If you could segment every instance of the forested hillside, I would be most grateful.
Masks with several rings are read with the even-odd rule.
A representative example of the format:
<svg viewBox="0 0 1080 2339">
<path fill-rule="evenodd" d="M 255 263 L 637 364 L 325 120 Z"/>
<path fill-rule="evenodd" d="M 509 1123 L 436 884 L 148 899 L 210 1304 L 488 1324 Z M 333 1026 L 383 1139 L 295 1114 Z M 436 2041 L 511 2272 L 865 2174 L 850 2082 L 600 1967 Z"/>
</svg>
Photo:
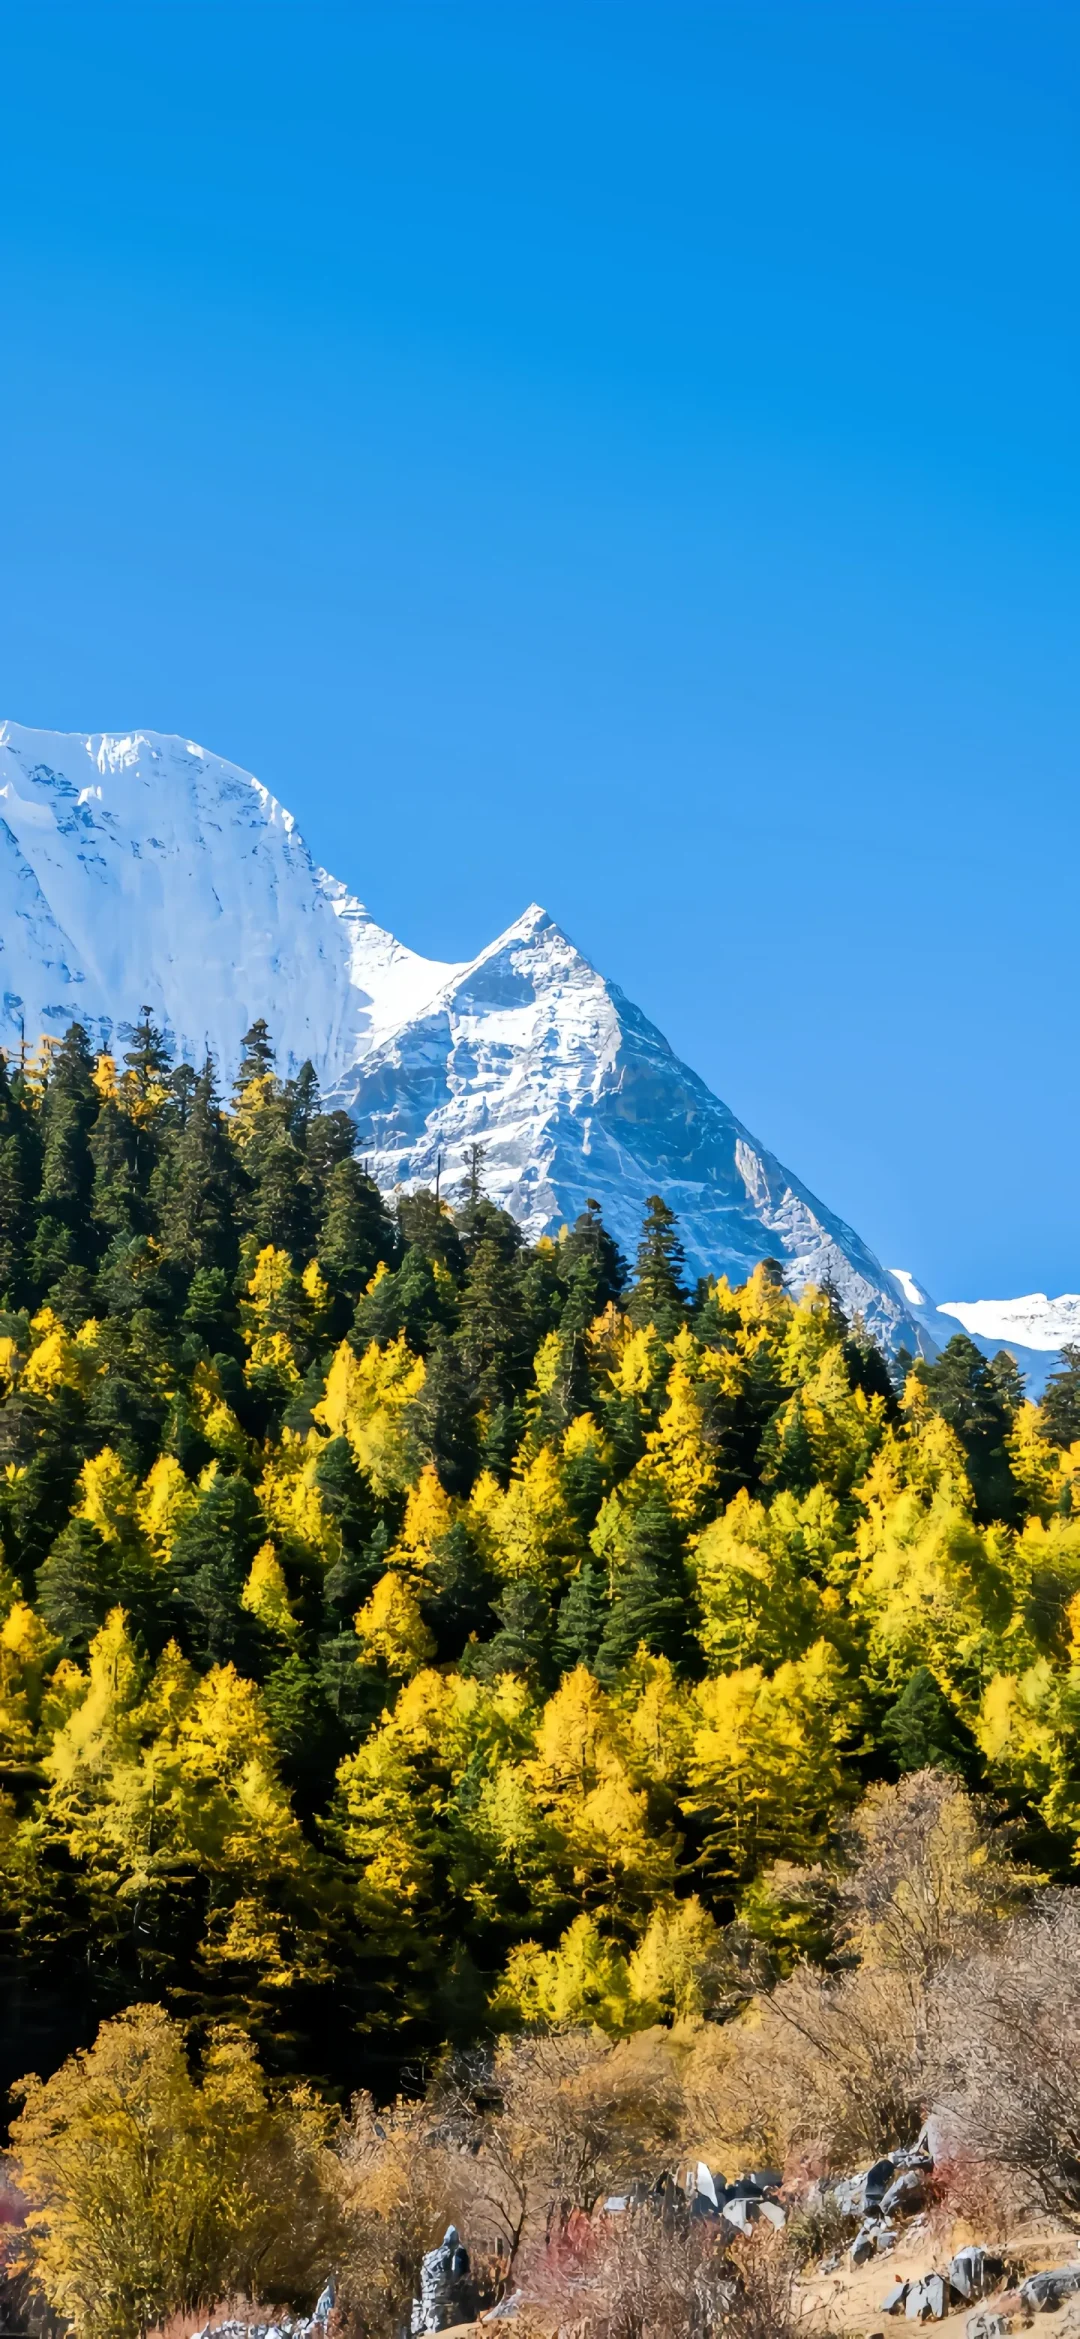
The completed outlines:
<svg viewBox="0 0 1080 2339">
<path fill-rule="evenodd" d="M 0 1075 L 0 1741 L 6 2070 L 45 2069 L 132 1999 L 241 2020 L 272 2067 L 378 2090 L 441 2043 L 524 2022 L 596 2020 L 615 2032 L 727 2003 L 758 1943 L 782 1966 L 824 1937 L 830 1847 L 866 1783 L 934 1764 L 994 1791 L 1022 1820 L 1026 1856 L 1067 1878 L 1080 1828 L 1080 1492 L 1080 1354 L 1069 1353 L 1039 1410 L 1024 1403 L 1016 1369 L 957 1336 L 939 1363 L 891 1366 L 824 1291 L 794 1304 L 768 1263 L 737 1291 L 722 1281 L 684 1290 L 676 1222 L 656 1198 L 631 1276 L 593 1209 L 535 1247 L 484 1196 L 481 1154 L 466 1193 L 384 1198 L 355 1159 L 349 1118 L 321 1112 L 313 1075 L 279 1082 L 265 1026 L 252 1026 L 232 1102 L 216 1097 L 212 1071 L 173 1066 L 146 1015 L 122 1057 L 93 1056 L 81 1028 Z"/>
</svg>

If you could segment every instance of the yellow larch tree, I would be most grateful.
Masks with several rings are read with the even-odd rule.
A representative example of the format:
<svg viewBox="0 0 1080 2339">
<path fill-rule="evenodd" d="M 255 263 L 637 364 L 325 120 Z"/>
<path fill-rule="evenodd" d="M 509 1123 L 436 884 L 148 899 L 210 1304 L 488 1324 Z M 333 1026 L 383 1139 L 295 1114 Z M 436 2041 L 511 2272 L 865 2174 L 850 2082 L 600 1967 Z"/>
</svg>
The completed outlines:
<svg viewBox="0 0 1080 2339">
<path fill-rule="evenodd" d="M 684 1809 L 704 1823 L 704 1862 L 717 1878 L 746 1878 L 760 1864 L 781 1855 L 810 1861 L 818 1855 L 848 1790 L 840 1753 L 855 1731 L 859 1708 L 837 1652 L 822 1640 L 799 1659 L 785 1663 L 770 1677 L 757 1665 L 714 1677 L 700 1684 L 694 1695 L 697 1725 L 688 1765 L 689 1789 Z"/>
<path fill-rule="evenodd" d="M 345 1435 L 358 1464 L 367 1472 L 378 1497 L 403 1490 L 410 1484 L 411 1472 L 405 1414 L 425 1385 L 424 1360 L 413 1355 L 403 1334 L 381 1348 L 373 1341 L 359 1358 L 347 1339 L 337 1349 L 326 1382 L 325 1396 L 315 1409 L 315 1418 L 334 1436 Z"/>
</svg>

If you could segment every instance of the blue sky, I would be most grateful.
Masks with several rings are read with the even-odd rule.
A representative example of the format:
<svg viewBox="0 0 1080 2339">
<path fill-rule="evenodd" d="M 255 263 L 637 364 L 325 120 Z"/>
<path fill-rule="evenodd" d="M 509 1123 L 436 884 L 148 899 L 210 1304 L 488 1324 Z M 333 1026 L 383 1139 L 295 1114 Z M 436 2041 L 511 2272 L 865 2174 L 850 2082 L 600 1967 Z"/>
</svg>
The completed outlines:
<svg viewBox="0 0 1080 2339">
<path fill-rule="evenodd" d="M 946 1298 L 1080 1288 L 1077 1192 L 1078 325 L 1080 16 L 1074 6 L 910 0 L 685 5 L 682 0 L 499 0 L 496 6 L 209 0 L 0 4 L 3 65 L 0 708 L 28 724 L 177 729 L 248 766 L 293 808 L 312 847 L 405 940 L 436 955 L 470 955 L 537 897 L 762 1137 L 872 1242 Z"/>
</svg>

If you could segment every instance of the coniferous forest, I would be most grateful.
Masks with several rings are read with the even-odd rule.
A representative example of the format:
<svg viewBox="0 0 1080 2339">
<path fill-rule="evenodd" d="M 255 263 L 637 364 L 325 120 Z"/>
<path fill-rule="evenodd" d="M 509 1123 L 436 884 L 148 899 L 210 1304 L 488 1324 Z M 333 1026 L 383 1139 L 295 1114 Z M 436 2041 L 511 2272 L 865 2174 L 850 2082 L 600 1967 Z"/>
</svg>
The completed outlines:
<svg viewBox="0 0 1080 2339">
<path fill-rule="evenodd" d="M 992 1795 L 1040 1872 L 1067 1881 L 1080 1835 L 1080 1352 L 1068 1352 L 1039 1407 L 1026 1402 L 1016 1367 L 956 1336 L 939 1361 L 887 1360 L 826 1290 L 792 1301 L 769 1260 L 738 1290 L 722 1279 L 687 1288 L 675 1219 L 656 1196 L 628 1266 L 590 1204 L 576 1224 L 532 1245 L 486 1196 L 480 1149 L 464 1191 L 383 1196 L 357 1160 L 348 1116 L 322 1110 L 312 1070 L 281 1080 L 265 1025 L 252 1025 L 231 1098 L 216 1093 L 213 1069 L 176 1066 L 146 1012 L 116 1056 L 95 1055 L 82 1028 L 0 1069 L 0 1737 L 5 2076 L 48 2070 L 133 2000 L 243 2025 L 271 2070 L 386 2094 L 441 2046 L 524 2025 L 595 2022 L 615 2035 L 710 2007 L 740 1946 L 763 1945 L 779 1966 L 815 1952 L 831 1846 L 866 1786 L 933 1765 Z"/>
</svg>

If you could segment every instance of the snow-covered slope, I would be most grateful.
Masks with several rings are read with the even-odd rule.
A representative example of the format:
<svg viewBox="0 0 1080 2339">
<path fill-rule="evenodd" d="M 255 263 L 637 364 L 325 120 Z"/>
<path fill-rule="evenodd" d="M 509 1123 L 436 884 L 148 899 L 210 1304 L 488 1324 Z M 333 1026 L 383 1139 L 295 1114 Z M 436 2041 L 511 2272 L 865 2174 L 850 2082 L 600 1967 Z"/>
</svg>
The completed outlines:
<svg viewBox="0 0 1080 2339">
<path fill-rule="evenodd" d="M 740 1279 L 765 1255 L 780 1256 L 793 1285 L 832 1278 L 850 1312 L 860 1311 L 882 1339 L 917 1345 L 921 1329 L 868 1246 L 773 1157 L 674 1054 L 661 1034 L 613 984 L 607 983 L 537 905 L 469 965 L 454 972 L 423 1011 L 358 1060 L 335 1090 L 360 1127 L 359 1149 L 382 1184 L 432 1182 L 440 1169 L 445 1192 L 464 1179 L 470 1147 L 484 1146 L 484 1185 L 534 1237 L 598 1198 L 608 1225 L 632 1256 L 647 1196 L 658 1189 L 677 1213 L 692 1273 L 725 1270 Z"/>
<path fill-rule="evenodd" d="M 378 928 L 343 886 L 316 869 L 291 817 L 251 775 L 188 741 L 147 732 L 84 736 L 36 731 L 0 724 L 0 1042 L 15 1044 L 23 1022 L 29 1043 L 77 1018 L 101 1041 L 145 1001 L 168 1026 L 180 1054 L 200 1064 L 208 1046 L 222 1066 L 235 1060 L 238 1039 L 256 1014 L 273 1024 L 283 1068 L 296 1068 L 309 1055 L 326 1078 L 420 1006 L 455 969 L 421 959 Z"/>
<path fill-rule="evenodd" d="M 246 1026 L 260 1013 L 269 1021 L 283 1071 L 312 1058 L 326 1092 L 356 1116 L 362 1151 L 385 1186 L 441 1179 L 445 1192 L 461 1181 L 472 1144 L 485 1147 L 485 1184 L 533 1236 L 574 1216 L 594 1194 L 619 1241 L 632 1253 L 647 1195 L 659 1189 L 678 1213 L 691 1271 L 743 1274 L 766 1254 L 782 1258 L 791 1287 L 828 1276 L 885 1342 L 940 1346 L 954 1328 L 904 1271 L 887 1272 L 857 1234 L 810 1193 L 675 1056 L 661 1035 L 536 906 L 470 963 L 450 965 L 421 958 L 376 925 L 344 886 L 314 865 L 289 813 L 248 773 L 188 741 L 149 732 L 84 736 L 35 731 L 0 724 L 0 1042 L 10 1047 L 81 1020 L 102 1045 L 147 1002 L 183 1057 L 200 1064 L 208 1048 L 227 1077 Z"/>
</svg>

